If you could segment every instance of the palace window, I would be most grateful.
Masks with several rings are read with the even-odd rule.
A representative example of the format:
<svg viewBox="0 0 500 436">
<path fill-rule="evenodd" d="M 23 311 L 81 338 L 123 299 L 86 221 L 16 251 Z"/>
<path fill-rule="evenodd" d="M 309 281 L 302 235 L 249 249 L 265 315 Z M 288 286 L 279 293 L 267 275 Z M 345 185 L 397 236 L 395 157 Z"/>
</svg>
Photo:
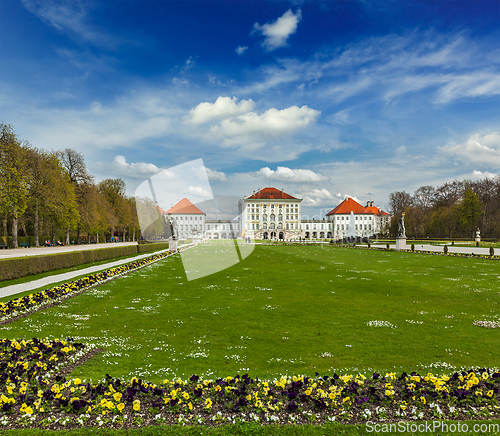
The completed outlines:
<svg viewBox="0 0 500 436">
<path fill-rule="evenodd" d="M 210 230 L 210 225 L 207 225 L 207 230 Z"/>
<path fill-rule="evenodd" d="M 255 215 L 252 215 L 252 220 L 255 220 Z"/>
<path fill-rule="evenodd" d="M 267 221 L 267 214 L 264 213 L 262 216 L 263 221 Z"/>
<path fill-rule="evenodd" d="M 280 214 L 278 216 L 278 221 L 282 221 L 283 220 L 283 216 L 284 215 Z"/>
<path fill-rule="evenodd" d="M 275 224 L 273 223 L 270 224 L 270 229 L 275 229 Z"/>
<path fill-rule="evenodd" d="M 263 225 L 263 229 L 267 229 L 267 223 L 264 222 Z"/>
<path fill-rule="evenodd" d="M 275 221 L 275 215 L 273 214 L 270 215 L 270 220 L 273 221 Z"/>
<path fill-rule="evenodd" d="M 286 229 L 289 230 L 289 225 L 290 224 L 286 223 Z"/>
</svg>

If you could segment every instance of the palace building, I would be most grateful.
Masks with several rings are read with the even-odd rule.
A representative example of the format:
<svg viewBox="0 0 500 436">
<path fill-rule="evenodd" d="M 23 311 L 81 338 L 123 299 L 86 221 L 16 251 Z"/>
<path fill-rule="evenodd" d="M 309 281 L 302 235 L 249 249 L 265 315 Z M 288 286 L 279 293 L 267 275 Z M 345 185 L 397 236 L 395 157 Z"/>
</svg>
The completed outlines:
<svg viewBox="0 0 500 436">
<path fill-rule="evenodd" d="M 381 232 L 385 226 L 390 226 L 390 215 L 375 205 L 373 201 L 368 202 L 366 207 L 364 207 L 349 196 L 345 200 L 325 215 L 327 219 L 332 225 L 333 229 L 333 238 L 337 239 L 341 239 L 348 236 L 350 228 L 357 237 L 369 237 Z"/>
<path fill-rule="evenodd" d="M 244 204 L 242 213 L 244 237 L 249 237 L 253 239 L 298 239 L 302 236 L 301 229 L 301 204 L 302 200 L 294 197 L 284 192 L 272 187 L 266 187 L 243 199 Z"/>
<path fill-rule="evenodd" d="M 239 201 L 239 217 L 229 220 L 207 219 L 206 214 L 186 198 L 181 201 L 163 213 L 165 220 L 171 223 L 176 237 L 182 239 L 198 237 L 212 239 L 233 239 L 238 238 L 291 240 L 306 239 L 342 239 L 350 235 L 358 237 L 371 237 L 389 228 L 391 216 L 370 201 L 364 206 L 348 196 L 322 219 L 311 220 L 301 219 L 301 204 L 302 200 L 273 187 L 266 187 Z"/>
<path fill-rule="evenodd" d="M 182 198 L 177 204 L 173 206 L 164 213 L 164 218 L 171 223 L 174 231 L 174 235 L 179 239 L 198 237 L 204 237 L 205 227 L 205 220 L 206 214 L 197 207 L 186 198 Z"/>
</svg>

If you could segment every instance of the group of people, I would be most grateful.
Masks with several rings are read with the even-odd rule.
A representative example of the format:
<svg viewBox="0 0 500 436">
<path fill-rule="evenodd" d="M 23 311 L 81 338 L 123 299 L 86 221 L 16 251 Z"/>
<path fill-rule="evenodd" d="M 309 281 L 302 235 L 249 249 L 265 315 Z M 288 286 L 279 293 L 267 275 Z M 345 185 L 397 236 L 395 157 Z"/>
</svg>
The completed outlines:
<svg viewBox="0 0 500 436">
<path fill-rule="evenodd" d="M 47 247 L 51 247 L 55 245 L 51 243 L 50 240 L 45 240 L 44 242 L 44 246 Z M 64 245 L 58 238 L 56 245 L 58 246 L 62 246 Z"/>
</svg>

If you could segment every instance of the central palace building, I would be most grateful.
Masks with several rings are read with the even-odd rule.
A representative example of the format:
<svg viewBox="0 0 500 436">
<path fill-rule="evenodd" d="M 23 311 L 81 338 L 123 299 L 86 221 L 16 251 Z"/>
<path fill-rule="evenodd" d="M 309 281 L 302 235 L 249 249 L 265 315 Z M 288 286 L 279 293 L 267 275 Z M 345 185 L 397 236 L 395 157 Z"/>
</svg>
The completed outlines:
<svg viewBox="0 0 500 436">
<path fill-rule="evenodd" d="M 347 197 L 321 220 L 310 220 L 301 218 L 301 205 L 302 199 L 297 198 L 273 187 L 266 187 L 240 200 L 239 205 L 239 216 L 229 220 L 207 220 L 205 213 L 185 198 L 163 213 L 165 219 L 173 225 L 174 233 L 179 239 L 198 237 L 213 239 L 232 239 L 240 237 L 255 239 L 297 240 L 302 239 L 341 239 L 353 233 L 358 237 L 370 237 L 382 232 L 389 227 L 391 216 L 370 201 L 364 207 L 351 197 Z"/>
</svg>

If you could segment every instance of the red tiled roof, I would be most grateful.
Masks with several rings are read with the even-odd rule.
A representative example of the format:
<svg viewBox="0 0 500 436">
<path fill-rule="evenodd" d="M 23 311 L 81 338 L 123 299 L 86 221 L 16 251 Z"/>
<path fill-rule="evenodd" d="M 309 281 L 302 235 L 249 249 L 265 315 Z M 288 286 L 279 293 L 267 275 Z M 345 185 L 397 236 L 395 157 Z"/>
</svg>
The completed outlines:
<svg viewBox="0 0 500 436">
<path fill-rule="evenodd" d="M 298 199 L 275 188 L 271 187 L 267 187 L 262 189 L 255 193 L 251 196 L 247 197 L 247 199 L 285 199 L 296 200 Z"/>
<path fill-rule="evenodd" d="M 372 214 L 373 212 L 364 207 L 360 204 L 354 200 L 352 198 L 348 197 L 341 203 L 326 215 L 341 214 L 350 214 L 352 210 L 353 214 Z"/>
<path fill-rule="evenodd" d="M 381 209 L 375 206 L 369 206 L 371 207 L 366 207 L 366 209 L 376 215 L 381 216 L 386 216 L 390 215 Z"/>
<path fill-rule="evenodd" d="M 193 204 L 186 198 L 184 198 L 181 200 L 175 205 L 165 212 L 168 214 L 204 214 L 204 212 L 203 212 Z"/>
</svg>

